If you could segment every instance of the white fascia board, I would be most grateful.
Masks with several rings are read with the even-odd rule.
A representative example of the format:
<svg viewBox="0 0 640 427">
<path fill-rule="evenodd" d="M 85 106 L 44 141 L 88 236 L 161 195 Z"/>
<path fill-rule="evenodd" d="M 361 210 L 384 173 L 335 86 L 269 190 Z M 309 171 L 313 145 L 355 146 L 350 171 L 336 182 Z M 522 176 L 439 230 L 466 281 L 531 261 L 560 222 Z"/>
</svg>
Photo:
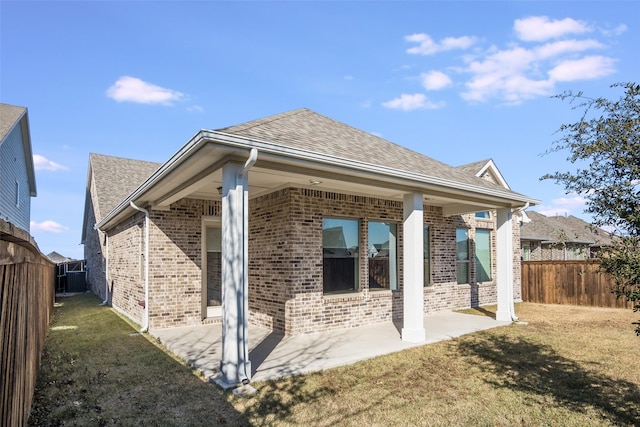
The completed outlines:
<svg viewBox="0 0 640 427">
<path fill-rule="evenodd" d="M 406 182 L 408 186 L 419 188 L 433 187 L 444 188 L 460 193 L 473 193 L 477 196 L 495 198 L 507 204 L 539 204 L 540 201 L 512 192 L 461 183 L 444 179 L 390 168 L 323 154 L 301 149 L 294 148 L 246 137 L 209 130 L 201 130 L 195 135 L 179 150 L 153 174 L 99 222 L 96 227 L 101 229 L 118 214 L 128 208 L 131 201 L 135 201 L 203 146 L 210 142 L 229 147 L 240 152 L 249 151 L 253 148 L 257 148 L 260 154 L 268 154 L 277 158 L 285 158 L 304 163 L 309 163 L 346 171 L 372 174 L 396 181 L 400 180 Z"/>
<path fill-rule="evenodd" d="M 392 168 L 356 161 L 335 156 L 327 155 L 300 149 L 293 148 L 267 142 L 214 131 L 204 131 L 203 134 L 211 140 L 245 149 L 256 148 L 262 153 L 268 153 L 294 159 L 337 167 L 354 171 L 358 171 L 408 181 L 413 187 L 420 187 L 426 184 L 474 193 L 478 195 L 496 197 L 507 201 L 524 203 L 529 202 L 531 206 L 540 203 L 539 201 L 514 192 L 461 183 L 444 179 L 411 172 L 397 170 Z"/>
<path fill-rule="evenodd" d="M 497 167 L 491 158 L 481 169 L 475 176 L 481 177 L 483 173 L 489 169 L 493 176 L 498 180 L 500 185 L 501 185 L 507 189 L 510 189 L 510 187 Z"/>
</svg>

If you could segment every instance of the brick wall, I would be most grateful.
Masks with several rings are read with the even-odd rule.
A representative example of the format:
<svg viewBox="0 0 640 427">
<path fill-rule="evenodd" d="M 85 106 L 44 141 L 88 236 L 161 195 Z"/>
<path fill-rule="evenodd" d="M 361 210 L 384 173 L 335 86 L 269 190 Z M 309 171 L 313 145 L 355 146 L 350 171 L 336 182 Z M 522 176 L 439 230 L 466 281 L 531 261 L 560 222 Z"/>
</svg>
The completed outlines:
<svg viewBox="0 0 640 427">
<path fill-rule="evenodd" d="M 91 176 L 90 190 L 91 198 L 87 201 L 88 205 L 86 213 L 87 217 L 85 220 L 86 226 L 84 240 L 84 255 L 86 262 L 86 278 L 89 289 L 103 300 L 106 298 L 106 279 L 105 238 L 104 232 L 94 229 L 94 225 L 96 221 L 95 207 L 93 201 L 96 195 L 96 190 L 93 178 Z"/>
<path fill-rule="evenodd" d="M 250 200 L 249 239 L 249 306 L 251 323 L 282 331 L 289 335 L 301 334 L 389 321 L 402 318 L 402 202 L 299 188 L 285 188 Z M 220 201 L 182 199 L 166 211 L 152 210 L 150 234 L 150 328 L 202 324 L 202 218 L 220 216 Z M 443 217 L 440 207 L 424 206 L 424 221 L 430 226 L 431 266 L 431 284 L 424 289 L 425 313 L 495 303 L 496 299 L 495 274 L 496 241 L 494 213 L 489 220 L 477 218 L 472 215 Z M 382 221 L 398 223 L 398 267 L 399 291 L 369 290 L 367 249 L 359 252 L 359 289 L 355 293 L 323 295 L 322 219 L 327 217 L 359 219 L 360 248 L 367 248 L 367 221 Z M 132 217 L 110 232 L 110 277 L 114 285 L 113 302 L 132 318 L 142 320 L 143 308 L 136 303 L 144 298 L 143 269 L 143 214 Z M 475 271 L 472 251 L 470 265 L 471 283 L 460 285 L 456 283 L 455 260 L 456 250 L 455 227 L 467 227 L 472 243 L 476 227 L 491 229 L 492 281 L 478 285 L 474 283 Z M 517 262 L 517 289 L 514 293 L 519 299 L 519 262 Z"/>
<path fill-rule="evenodd" d="M 402 202 L 298 188 L 286 188 L 251 201 L 250 236 L 250 305 L 253 321 L 264 326 L 282 330 L 291 335 L 350 327 L 402 318 Z M 495 213 L 488 219 L 481 219 L 471 215 L 445 218 L 438 207 L 424 206 L 425 224 L 430 225 L 432 259 L 431 264 L 431 285 L 425 288 L 425 312 L 431 312 L 496 303 L 495 266 L 496 252 Z M 322 289 L 322 220 L 326 217 L 351 218 L 360 220 L 360 248 L 367 248 L 367 220 L 398 222 L 399 283 L 401 291 L 369 290 L 367 251 L 359 250 L 359 292 L 324 295 Z M 472 256 L 470 262 L 471 283 L 460 285 L 456 283 L 455 260 L 456 250 L 454 230 L 458 227 L 470 228 L 470 238 L 473 243 L 476 227 L 492 230 L 492 281 L 478 285 L 474 282 L 475 270 Z"/>
<path fill-rule="evenodd" d="M 93 209 L 93 204 L 89 202 L 88 216 L 86 220 L 87 224 L 84 239 L 84 256 L 86 260 L 86 278 L 89 289 L 94 293 L 104 300 L 106 295 L 105 282 L 105 276 L 103 250 L 101 239 L 103 239 L 103 233 L 92 228 L 96 221 Z"/>
<path fill-rule="evenodd" d="M 190 199 L 183 199 L 171 205 L 169 211 L 151 210 L 150 246 L 150 298 L 149 302 L 150 314 L 150 328 L 157 328 L 201 324 L 203 319 L 202 304 L 203 293 L 201 264 L 202 240 L 202 216 L 220 216 L 220 202 Z"/>
<path fill-rule="evenodd" d="M 108 268 L 108 275 L 110 282 L 111 293 L 110 298 L 113 306 L 139 324 L 143 324 L 144 308 L 138 303 L 144 300 L 144 271 L 143 267 L 144 241 L 144 215 L 140 213 L 127 218 L 114 229 L 109 231 Z"/>
</svg>

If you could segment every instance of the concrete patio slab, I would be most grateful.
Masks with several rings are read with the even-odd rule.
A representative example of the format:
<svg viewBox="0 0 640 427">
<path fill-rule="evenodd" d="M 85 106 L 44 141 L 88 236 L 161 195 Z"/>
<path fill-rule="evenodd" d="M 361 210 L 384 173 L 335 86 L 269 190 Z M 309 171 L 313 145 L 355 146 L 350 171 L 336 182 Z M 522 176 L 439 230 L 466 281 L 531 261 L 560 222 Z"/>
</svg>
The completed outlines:
<svg viewBox="0 0 640 427">
<path fill-rule="evenodd" d="M 438 342 L 474 332 L 510 324 L 510 322 L 497 321 L 490 317 L 449 312 L 443 312 L 425 316 L 426 341 L 422 343 L 410 343 L 402 341 L 400 335 L 401 326 L 391 322 L 327 332 L 288 337 L 266 329 L 254 326 L 249 326 L 249 356 L 252 366 L 252 382 L 262 381 L 311 372 L 354 363 L 363 360 L 427 344 Z M 202 371 L 206 378 L 211 378 L 218 374 L 221 351 L 221 324 L 212 324 L 156 330 L 152 330 L 151 334 L 160 340 L 172 353 L 188 362 L 191 366 Z"/>
</svg>

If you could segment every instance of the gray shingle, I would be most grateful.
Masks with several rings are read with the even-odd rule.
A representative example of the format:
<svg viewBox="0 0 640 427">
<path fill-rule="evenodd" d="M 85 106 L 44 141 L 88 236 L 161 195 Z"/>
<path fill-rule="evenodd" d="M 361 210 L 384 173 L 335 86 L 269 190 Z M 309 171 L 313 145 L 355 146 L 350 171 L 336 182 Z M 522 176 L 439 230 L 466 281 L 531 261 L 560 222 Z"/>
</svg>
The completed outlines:
<svg viewBox="0 0 640 427">
<path fill-rule="evenodd" d="M 94 208 L 96 216 L 96 222 L 98 222 L 118 204 L 122 201 L 160 167 L 160 163 L 136 160 L 90 153 L 90 166 L 92 170 L 96 188 L 97 200 L 94 200 Z"/>
<path fill-rule="evenodd" d="M 417 173 L 446 180 L 489 188 L 505 190 L 504 188 L 475 176 L 464 169 L 456 168 L 368 133 L 304 108 L 303 108 L 216 130 L 222 132 L 266 141 L 290 147 L 306 150 L 325 155 L 329 155 L 408 172 Z"/>
<path fill-rule="evenodd" d="M 574 216 L 558 216 L 548 217 L 537 212 L 528 210 L 527 215 L 532 221 L 521 226 L 521 240 L 540 240 L 554 242 L 558 242 L 562 241 L 566 242 L 587 243 L 593 246 L 605 246 L 611 244 L 612 240 L 609 233 L 586 222 Z"/>
<path fill-rule="evenodd" d="M 463 165 L 457 166 L 456 169 L 463 171 L 466 173 L 473 175 L 477 175 L 480 170 L 492 159 L 485 159 L 487 160 L 483 160 Z"/>
<path fill-rule="evenodd" d="M 2 103 L 0 103 L 0 142 L 5 139 L 6 136 L 26 110 L 26 108 Z"/>
</svg>

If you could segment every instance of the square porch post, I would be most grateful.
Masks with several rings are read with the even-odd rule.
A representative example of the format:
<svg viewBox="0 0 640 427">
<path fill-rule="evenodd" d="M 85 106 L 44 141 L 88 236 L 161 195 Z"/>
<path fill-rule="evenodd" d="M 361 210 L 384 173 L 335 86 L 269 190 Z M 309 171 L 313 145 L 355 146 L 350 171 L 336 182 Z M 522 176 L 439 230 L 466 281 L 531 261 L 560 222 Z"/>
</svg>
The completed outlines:
<svg viewBox="0 0 640 427">
<path fill-rule="evenodd" d="M 410 342 L 423 342 L 425 338 L 424 317 L 424 292 L 423 227 L 423 195 L 419 193 L 404 194 L 403 207 L 403 288 L 403 306 L 404 310 L 402 334 L 402 340 Z"/>
<path fill-rule="evenodd" d="M 248 356 L 248 179 L 246 174 L 242 174 L 243 164 L 229 162 L 222 167 L 222 220 L 221 224 L 222 238 L 222 345 L 222 354 L 220 368 L 222 375 L 217 381 L 222 388 L 229 388 L 250 379 L 251 371 L 251 365 Z"/>
<path fill-rule="evenodd" d="M 511 208 L 499 208 L 497 212 L 497 275 L 496 279 L 497 285 L 497 305 L 496 320 L 503 321 L 511 321 L 516 320 L 513 296 L 514 277 L 513 272 L 513 259 L 514 255 L 513 246 L 513 228 Z"/>
</svg>

